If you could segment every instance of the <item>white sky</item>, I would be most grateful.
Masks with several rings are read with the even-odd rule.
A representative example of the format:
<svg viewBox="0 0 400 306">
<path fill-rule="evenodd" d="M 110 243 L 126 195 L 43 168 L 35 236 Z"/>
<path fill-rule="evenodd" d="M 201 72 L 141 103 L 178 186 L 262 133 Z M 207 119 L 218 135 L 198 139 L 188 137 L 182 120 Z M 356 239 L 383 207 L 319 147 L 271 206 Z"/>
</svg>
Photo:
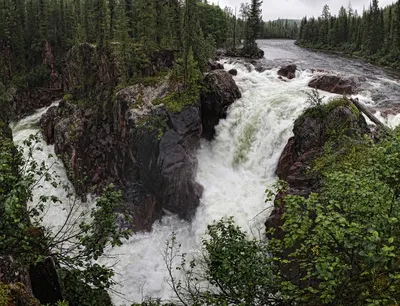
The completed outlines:
<svg viewBox="0 0 400 306">
<path fill-rule="evenodd" d="M 347 7 L 350 1 L 346 0 L 263 0 L 263 20 L 265 21 L 278 19 L 276 18 L 300 19 L 306 15 L 310 17 L 314 15 L 316 17 L 321 15 L 322 9 L 325 4 L 329 4 L 332 14 L 337 14 L 341 5 Z M 238 12 L 242 2 L 250 2 L 250 0 L 209 0 L 209 2 L 213 2 L 219 4 L 223 9 L 225 6 L 236 7 Z M 361 13 L 364 5 L 367 9 L 370 2 L 369 0 L 350 0 L 351 3 L 354 10 L 357 9 L 359 13 Z M 397 1 L 394 0 L 379 0 L 379 6 L 385 6 Z"/>
</svg>

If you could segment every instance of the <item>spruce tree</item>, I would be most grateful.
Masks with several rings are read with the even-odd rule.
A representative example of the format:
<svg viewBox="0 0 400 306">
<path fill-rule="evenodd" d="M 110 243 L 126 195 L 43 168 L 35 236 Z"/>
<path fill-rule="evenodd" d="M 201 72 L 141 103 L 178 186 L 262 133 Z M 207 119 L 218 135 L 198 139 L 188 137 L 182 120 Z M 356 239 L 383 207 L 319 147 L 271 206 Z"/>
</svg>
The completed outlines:
<svg viewBox="0 0 400 306">
<path fill-rule="evenodd" d="M 261 11 L 262 0 L 251 0 L 251 5 L 248 13 L 248 17 L 245 38 L 243 52 L 251 56 L 258 54 L 258 47 L 256 41 L 260 32 L 261 21 L 261 17 L 262 9 Z"/>
</svg>

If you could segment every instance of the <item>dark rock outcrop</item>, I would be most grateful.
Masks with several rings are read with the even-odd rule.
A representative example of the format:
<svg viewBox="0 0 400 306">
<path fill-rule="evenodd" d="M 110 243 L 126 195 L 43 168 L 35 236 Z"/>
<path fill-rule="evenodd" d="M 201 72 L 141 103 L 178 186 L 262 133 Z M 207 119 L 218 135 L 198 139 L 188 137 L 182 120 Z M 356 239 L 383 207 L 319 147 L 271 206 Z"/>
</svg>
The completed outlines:
<svg viewBox="0 0 400 306">
<path fill-rule="evenodd" d="M 164 209 L 176 214 L 185 219 L 189 219 L 193 216 L 202 193 L 202 187 L 195 182 L 197 163 L 195 154 L 201 135 L 201 124 L 199 106 L 189 106 L 179 113 L 168 112 L 162 107 L 153 107 L 151 101 L 166 95 L 165 84 L 148 87 L 137 85 L 121 90 L 116 97 L 116 101 L 112 110 L 112 120 L 103 120 L 101 125 L 96 123 L 91 112 L 64 101 L 57 107 L 49 109 L 41 120 L 41 125 L 47 141 L 55 144 L 55 152 L 61 156 L 78 193 L 82 195 L 89 191 L 100 192 L 108 183 L 113 183 L 123 191 L 123 199 L 129 212 L 133 217 L 134 230 L 149 230 L 154 222 L 162 215 Z M 86 177 L 90 178 L 82 184 L 78 183 Z"/>
<path fill-rule="evenodd" d="M 284 203 L 285 196 L 290 195 L 297 195 L 307 197 L 312 192 L 317 192 L 321 186 L 320 178 L 312 171 L 310 171 L 313 167 L 315 160 L 323 154 L 323 148 L 326 142 L 331 141 L 339 150 L 344 136 L 355 138 L 361 136 L 369 132 L 365 119 L 349 101 L 345 99 L 341 99 L 326 105 L 317 106 L 309 109 L 295 121 L 293 132 L 294 136 L 290 138 L 280 157 L 276 171 L 279 179 L 284 180 L 288 183 L 289 190 L 284 194 L 279 194 L 276 198 L 275 208 L 266 222 L 267 229 L 273 228 L 277 229 L 276 234 L 277 237 L 282 237 L 283 233 L 279 228 L 282 224 L 282 216 L 285 210 Z"/>
<path fill-rule="evenodd" d="M 13 94 L 12 105 L 12 119 L 15 120 L 32 114 L 38 109 L 49 106 L 53 102 L 62 98 L 63 94 L 61 90 L 54 89 L 48 88 L 40 88 L 36 87 L 36 88 L 27 89 L 19 91 Z"/>
<path fill-rule="evenodd" d="M 235 82 L 230 74 L 223 70 L 217 70 L 207 75 L 204 80 L 205 89 L 201 96 L 201 115 L 203 126 L 203 137 L 209 140 L 213 139 L 215 132 L 215 126 L 218 124 L 219 120 L 226 117 L 228 107 L 237 99 L 241 97 L 241 94 Z"/>
<path fill-rule="evenodd" d="M 216 61 L 208 61 L 207 66 L 208 66 L 208 70 L 211 71 L 212 71 L 220 69 L 224 69 L 224 68 L 223 64 L 220 63 Z"/>
<path fill-rule="evenodd" d="M 133 218 L 133 230 L 149 230 L 154 222 L 167 211 L 171 212 L 186 220 L 190 220 L 194 214 L 202 194 L 202 188 L 195 180 L 197 165 L 195 153 L 199 145 L 204 126 L 208 136 L 212 134 L 219 119 L 225 117 L 227 107 L 241 95 L 231 75 L 223 70 L 214 70 L 205 77 L 205 90 L 197 104 L 185 106 L 179 113 L 170 112 L 161 102 L 173 89 L 167 80 L 161 81 L 157 84 L 147 86 L 139 84 L 125 88 L 112 95 L 116 83 L 114 79 L 117 73 L 113 60 L 98 52 L 95 47 L 85 44 L 74 48 L 69 52 L 66 64 L 64 86 L 71 93 L 56 107 L 52 107 L 42 117 L 40 123 L 46 139 L 49 143 L 54 143 L 55 151 L 62 159 L 77 193 L 83 197 L 88 192 L 100 193 L 108 184 L 113 183 L 123 194 L 124 207 Z M 89 74 L 90 81 L 86 80 Z M 207 118 L 206 113 L 212 118 Z"/>
<path fill-rule="evenodd" d="M 291 79 L 295 78 L 296 75 L 295 75 L 297 68 L 298 67 L 294 64 L 292 64 L 285 67 L 283 67 L 277 72 L 279 76 L 286 77 L 287 79 Z"/>
<path fill-rule="evenodd" d="M 232 49 L 226 50 L 223 54 L 224 56 L 231 57 L 237 57 L 253 59 L 260 59 L 264 57 L 264 51 L 258 48 L 257 49 L 256 51 L 251 54 L 242 48 L 238 49 Z"/>
<path fill-rule="evenodd" d="M 29 268 L 29 272 L 33 294 L 43 304 L 55 304 L 59 301 L 64 300 L 61 292 L 61 288 L 53 259 L 49 257 L 34 265 Z"/>
<path fill-rule="evenodd" d="M 236 76 L 238 73 L 237 69 L 232 69 L 228 71 L 229 74 L 233 76 Z"/>
<path fill-rule="evenodd" d="M 351 79 L 347 79 L 334 75 L 323 75 L 314 78 L 310 81 L 308 85 L 309 87 L 333 93 L 345 95 L 350 95 L 355 93 L 357 88 L 356 83 Z"/>
</svg>

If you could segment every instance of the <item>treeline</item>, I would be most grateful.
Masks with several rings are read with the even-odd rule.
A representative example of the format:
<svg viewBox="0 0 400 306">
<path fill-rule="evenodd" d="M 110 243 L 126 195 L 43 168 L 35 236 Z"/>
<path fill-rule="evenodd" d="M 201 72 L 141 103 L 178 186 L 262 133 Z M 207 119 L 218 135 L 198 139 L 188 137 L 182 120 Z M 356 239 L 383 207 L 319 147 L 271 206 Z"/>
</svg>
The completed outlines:
<svg viewBox="0 0 400 306">
<path fill-rule="evenodd" d="M 260 38 L 265 39 L 275 39 L 279 38 L 286 39 L 296 39 L 298 35 L 298 25 L 295 20 L 280 19 L 273 21 L 263 22 L 263 24 Z"/>
<path fill-rule="evenodd" d="M 148 63 L 155 51 L 162 50 L 176 51 L 181 56 L 191 46 L 195 58 L 201 66 L 211 49 L 224 46 L 233 39 L 228 37 L 233 34 L 235 25 L 239 23 L 238 32 L 242 27 L 242 23 L 236 21 L 234 16 L 216 5 L 212 5 L 200 0 L 35 0 L 3 0 L 0 5 L 0 80 L 5 86 L 11 82 L 22 86 L 42 84 L 43 80 L 59 71 L 65 54 L 73 46 L 79 43 L 88 42 L 104 50 L 115 51 L 119 56 L 127 78 L 134 76 L 140 68 Z"/>
<path fill-rule="evenodd" d="M 342 6 L 339 11 L 338 16 L 332 16 L 328 5 L 325 5 L 321 16 L 317 18 L 303 18 L 301 22 L 298 39 L 297 43 L 302 46 L 320 49 L 337 51 L 366 58 L 383 65 L 389 65 L 396 68 L 400 67 L 400 0 L 395 4 L 382 8 L 379 7 L 378 0 L 373 0 L 368 10 L 364 10 L 360 16 L 351 6 L 347 9 Z"/>
</svg>

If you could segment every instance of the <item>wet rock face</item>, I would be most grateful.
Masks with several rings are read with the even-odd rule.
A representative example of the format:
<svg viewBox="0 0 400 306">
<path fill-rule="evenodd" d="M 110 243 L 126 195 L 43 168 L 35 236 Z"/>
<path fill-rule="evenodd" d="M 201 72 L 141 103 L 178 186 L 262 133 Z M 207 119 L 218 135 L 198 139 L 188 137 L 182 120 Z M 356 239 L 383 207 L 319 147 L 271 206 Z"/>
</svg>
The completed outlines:
<svg viewBox="0 0 400 306">
<path fill-rule="evenodd" d="M 288 79 L 292 79 L 295 78 L 295 74 L 297 69 L 297 66 L 293 64 L 282 68 L 279 70 L 278 71 L 278 75 L 284 77 Z"/>
<path fill-rule="evenodd" d="M 341 135 L 355 138 L 369 132 L 365 119 L 350 106 L 343 105 L 342 104 L 320 113 L 316 112 L 311 109 L 307 111 L 295 121 L 293 132 L 294 136 L 290 138 L 280 157 L 276 172 L 280 180 L 284 180 L 288 183 L 289 189 L 287 193 L 278 195 L 276 199 L 281 201 L 284 205 L 284 199 L 286 195 L 296 195 L 308 197 L 311 192 L 318 192 L 321 184 L 318 178 L 310 171 L 313 167 L 314 161 L 323 154 L 323 147 L 327 141 L 332 141 L 339 149 L 342 137 L 336 137 L 339 130 Z M 285 210 L 283 205 L 276 205 L 271 215 L 266 222 L 267 229 L 272 227 L 277 228 L 282 225 L 281 219 Z M 278 229 L 277 236 L 279 237 L 283 234 Z"/>
<path fill-rule="evenodd" d="M 203 137 L 209 140 L 213 139 L 215 132 L 215 127 L 218 123 L 220 119 L 226 118 L 228 108 L 235 100 L 241 97 L 240 91 L 232 77 L 229 73 L 223 70 L 219 70 L 210 73 L 205 77 L 204 82 L 205 90 L 201 96 L 201 115 L 203 126 Z"/>
<path fill-rule="evenodd" d="M 350 95 L 356 93 L 357 86 L 353 79 L 345 79 L 335 75 L 323 75 L 314 78 L 309 82 L 308 86 L 312 88 L 318 89 L 329 92 L 344 95 Z"/>
<path fill-rule="evenodd" d="M 153 107 L 148 97 L 159 98 L 168 93 L 164 89 L 165 84 L 149 88 L 138 86 L 130 87 L 118 93 L 110 115 L 103 118 L 98 116 L 89 108 L 83 108 L 66 101 L 61 102 L 59 106 L 51 108 L 43 116 L 40 123 L 46 140 L 55 145 L 55 151 L 62 159 L 78 194 L 83 195 L 91 190 L 98 193 L 107 185 L 113 183 L 122 190 L 125 206 L 133 218 L 134 230 L 149 230 L 154 221 L 160 218 L 166 209 L 185 219 L 192 218 L 202 193 L 202 187 L 195 182 L 197 163 L 195 152 L 199 144 L 201 132 L 200 106 L 186 107 L 181 113 L 169 113 L 162 107 Z M 152 91 L 153 95 L 147 95 L 147 93 Z"/>
<path fill-rule="evenodd" d="M 173 90 L 167 80 L 148 86 L 141 84 L 130 86 L 119 91 L 113 96 L 116 72 L 112 59 L 100 53 L 92 45 L 84 44 L 72 49 L 68 54 L 66 62 L 64 87 L 71 92 L 71 98 L 61 101 L 59 106 L 50 108 L 41 119 L 40 124 L 47 141 L 54 144 L 56 154 L 60 156 L 77 193 L 82 196 L 89 192 L 99 193 L 111 182 L 121 190 L 125 207 L 133 218 L 133 230 L 149 230 L 155 220 L 159 219 L 165 211 L 169 211 L 188 221 L 193 217 L 202 194 L 202 188 L 195 180 L 197 165 L 196 153 L 202 134 L 211 139 L 214 133 L 214 128 L 220 119 L 225 117 L 228 106 L 240 97 L 240 92 L 230 74 L 220 69 L 210 72 L 205 79 L 205 90 L 197 104 L 184 107 L 180 113 L 169 112 L 160 102 Z"/>
</svg>

